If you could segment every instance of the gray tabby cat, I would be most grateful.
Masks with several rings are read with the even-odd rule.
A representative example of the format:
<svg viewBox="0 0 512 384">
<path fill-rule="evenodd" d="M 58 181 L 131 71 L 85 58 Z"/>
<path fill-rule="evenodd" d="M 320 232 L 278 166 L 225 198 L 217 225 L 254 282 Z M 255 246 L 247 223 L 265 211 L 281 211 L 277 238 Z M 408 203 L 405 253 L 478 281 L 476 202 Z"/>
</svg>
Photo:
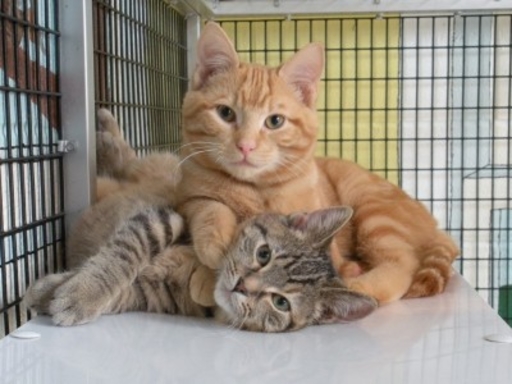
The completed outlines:
<svg viewBox="0 0 512 384">
<path fill-rule="evenodd" d="M 119 134 L 114 118 L 107 112 L 101 111 L 98 137 L 98 161 L 135 163 L 116 167 L 116 171 L 104 172 L 111 180 L 98 179 L 100 201 L 86 211 L 72 233 L 67 247 L 73 269 L 67 272 L 47 276 L 34 283 L 28 290 L 24 301 L 37 312 L 51 315 L 55 324 L 66 326 L 86 323 L 92 321 L 102 314 L 130 311 L 148 311 L 204 317 L 213 315 L 218 320 L 241 329 L 268 332 L 279 332 L 299 329 L 309 325 L 355 320 L 366 316 L 377 307 L 376 301 L 369 297 L 346 289 L 331 264 L 329 246 L 335 234 L 350 219 L 351 208 L 339 207 L 302 214 L 287 215 L 265 214 L 254 217 L 241 225 L 219 272 L 215 290 L 216 307 L 208 308 L 198 305 L 191 299 L 188 287 L 190 278 L 199 264 L 191 246 L 180 243 L 184 232 L 183 219 L 171 209 L 172 182 L 164 190 L 146 185 L 169 175 L 155 175 L 163 169 L 158 163 L 177 166 L 176 160 L 168 156 L 162 160 L 157 154 L 152 158 L 138 159 L 132 155 Z M 152 164 L 153 173 L 140 171 L 146 166 L 145 162 Z M 136 178 L 121 168 L 138 169 Z M 108 170 L 109 165 L 99 164 L 99 169 Z M 103 182 L 107 182 L 109 192 L 105 193 Z M 170 173 L 173 169 L 166 167 L 163 172 Z"/>
</svg>

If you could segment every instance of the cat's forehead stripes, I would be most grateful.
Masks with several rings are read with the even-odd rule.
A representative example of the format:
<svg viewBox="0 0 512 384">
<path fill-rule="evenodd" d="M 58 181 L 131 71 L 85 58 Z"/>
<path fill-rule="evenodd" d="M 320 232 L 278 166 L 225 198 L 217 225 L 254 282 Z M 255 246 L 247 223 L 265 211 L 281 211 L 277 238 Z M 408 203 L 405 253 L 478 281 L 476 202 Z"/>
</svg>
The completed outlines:
<svg viewBox="0 0 512 384">
<path fill-rule="evenodd" d="M 252 65 L 243 65 L 244 70 L 239 73 L 237 84 L 237 91 L 235 94 L 235 103 L 238 105 L 250 105 L 257 108 L 268 108 L 269 96 L 273 94 L 274 83 L 276 82 L 276 76 L 275 71 L 263 67 Z"/>
<path fill-rule="evenodd" d="M 257 222 L 255 222 L 253 226 L 260 231 L 261 235 L 266 238 L 268 234 L 268 230 L 261 224 Z"/>
</svg>

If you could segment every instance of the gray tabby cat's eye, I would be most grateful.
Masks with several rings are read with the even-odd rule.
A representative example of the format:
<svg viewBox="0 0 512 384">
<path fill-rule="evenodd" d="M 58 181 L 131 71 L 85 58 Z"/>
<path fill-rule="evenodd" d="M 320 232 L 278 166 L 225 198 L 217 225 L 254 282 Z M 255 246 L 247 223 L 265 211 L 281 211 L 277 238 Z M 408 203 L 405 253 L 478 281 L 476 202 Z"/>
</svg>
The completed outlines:
<svg viewBox="0 0 512 384">
<path fill-rule="evenodd" d="M 225 105 L 218 105 L 216 108 L 218 115 L 225 121 L 230 123 L 235 121 L 236 119 L 236 115 L 232 108 L 229 107 Z"/>
<path fill-rule="evenodd" d="M 259 247 L 256 252 L 256 258 L 259 264 L 263 267 L 268 264 L 271 258 L 271 251 L 268 245 L 267 246 L 266 244 Z"/>
<path fill-rule="evenodd" d="M 269 129 L 273 130 L 282 127 L 285 121 L 285 117 L 283 115 L 275 114 L 267 117 L 265 121 L 265 126 Z"/>
<path fill-rule="evenodd" d="M 272 302 L 275 308 L 283 312 L 287 312 L 290 311 L 290 304 L 289 302 L 286 298 L 282 296 L 277 294 L 273 294 L 272 297 Z"/>
</svg>

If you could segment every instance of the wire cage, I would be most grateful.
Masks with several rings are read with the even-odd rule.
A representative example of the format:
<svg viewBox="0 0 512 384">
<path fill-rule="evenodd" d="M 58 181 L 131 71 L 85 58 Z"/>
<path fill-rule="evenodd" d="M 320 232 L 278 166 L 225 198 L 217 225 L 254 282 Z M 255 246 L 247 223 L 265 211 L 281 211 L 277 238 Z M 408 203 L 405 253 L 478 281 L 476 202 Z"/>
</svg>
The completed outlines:
<svg viewBox="0 0 512 384">
<path fill-rule="evenodd" d="M 21 304 L 24 289 L 32 280 L 61 268 L 63 261 L 63 231 L 62 156 L 57 147 L 60 126 L 59 119 L 60 100 L 57 56 L 59 38 L 57 9 L 55 1 L 35 2 L 20 2 L 6 0 L 1 2 L 0 17 L 0 287 L 0 337 L 14 329 L 31 316 Z"/>
<path fill-rule="evenodd" d="M 94 20 L 93 24 L 97 27 L 94 34 L 95 48 L 95 100 L 98 107 L 105 107 L 111 110 L 118 120 L 126 138 L 141 156 L 155 150 L 177 150 L 180 140 L 181 114 L 180 110 L 182 98 L 187 87 L 187 66 L 186 25 L 185 18 L 163 1 L 151 0 L 144 3 L 134 1 L 94 0 Z"/>
<path fill-rule="evenodd" d="M 194 59 L 194 45 L 201 22 L 209 17 L 219 21 L 234 43 L 242 59 L 276 66 L 310 41 L 321 41 L 326 47 L 326 65 L 319 92 L 318 108 L 321 124 L 317 155 L 348 158 L 383 176 L 423 202 L 461 247 L 462 255 L 454 265 L 507 322 L 512 325 L 511 141 L 512 109 L 512 11 L 499 2 L 476 1 L 479 11 L 463 12 L 449 8 L 453 2 L 427 1 L 431 9 L 413 9 L 409 1 L 389 0 L 390 6 L 377 12 L 378 2 L 322 2 L 334 6 L 313 12 L 314 2 L 282 1 L 161 1 L 84 0 L 92 9 L 75 28 L 91 29 L 95 47 L 84 47 L 93 64 L 93 109 L 104 106 L 112 110 L 131 145 L 142 155 L 155 150 L 177 150 L 180 140 L 180 107 Z M 70 164 L 85 163 L 72 160 L 72 154 L 59 153 L 59 141 L 74 136 L 69 129 L 66 62 L 71 58 L 60 37 L 67 33 L 62 3 L 82 5 L 80 1 L 52 0 L 3 1 L 0 16 L 0 162 L 1 218 L 0 227 L 1 335 L 10 332 L 30 317 L 20 302 L 26 287 L 33 279 L 64 267 L 64 221 L 76 208 L 76 192 L 67 188 L 71 178 Z M 95 171 L 93 167 L 76 170 L 86 180 Z M 86 164 L 95 154 L 86 146 Z M 93 124 L 87 123 L 83 129 L 94 132 Z M 84 198 L 82 208 L 91 201 Z"/>
<path fill-rule="evenodd" d="M 232 20 L 223 21 L 222 25 L 232 38 L 243 59 L 276 65 L 308 42 L 321 41 L 326 47 L 326 65 L 319 95 L 318 109 L 322 129 L 317 154 L 351 159 L 397 184 L 424 203 L 439 221 L 441 227 L 449 231 L 461 247 L 462 257 L 456 261 L 456 268 L 499 313 L 508 323 L 512 325 L 512 289 L 511 174 L 512 22 L 512 14 L 470 14 L 328 16 L 311 18 Z"/>
<path fill-rule="evenodd" d="M 23 305 L 22 298 L 27 286 L 37 278 L 62 269 L 65 265 L 64 248 L 65 224 L 64 219 L 63 140 L 61 118 L 60 62 L 70 59 L 60 55 L 60 38 L 59 11 L 65 2 L 56 0 L 36 0 L 14 1 L 2 1 L 0 13 L 0 262 L 0 338 L 12 331 L 30 318 L 30 314 Z M 187 84 L 186 25 L 184 16 L 162 1 L 152 0 L 146 2 L 95 0 L 93 4 L 94 43 L 95 105 L 109 108 L 117 117 L 128 141 L 142 155 L 158 150 L 176 150 L 180 140 L 180 106 Z"/>
</svg>

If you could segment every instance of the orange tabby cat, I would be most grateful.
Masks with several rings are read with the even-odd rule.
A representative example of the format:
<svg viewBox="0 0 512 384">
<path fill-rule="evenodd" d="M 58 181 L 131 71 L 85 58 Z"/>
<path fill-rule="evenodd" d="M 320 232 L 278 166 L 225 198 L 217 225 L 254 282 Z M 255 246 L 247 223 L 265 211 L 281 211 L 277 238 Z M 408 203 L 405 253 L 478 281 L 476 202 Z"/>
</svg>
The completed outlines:
<svg viewBox="0 0 512 384">
<path fill-rule="evenodd" d="M 308 45 L 279 67 L 273 68 L 241 62 L 228 37 L 216 23 L 207 23 L 198 42 L 197 67 L 183 105 L 184 133 L 182 180 L 178 188 L 178 209 L 186 218 L 197 254 L 204 266 L 194 274 L 190 286 L 193 299 L 205 305 L 214 304 L 211 295 L 214 282 L 214 270 L 218 268 L 239 222 L 257 213 L 271 211 L 287 214 L 296 211 L 308 211 L 338 205 L 348 205 L 354 209 L 353 220 L 337 235 L 333 250 L 333 263 L 350 288 L 374 297 L 382 304 L 405 297 L 417 297 L 433 295 L 442 292 L 451 273 L 451 263 L 459 252 L 453 241 L 437 227 L 436 222 L 423 206 L 391 183 L 349 161 L 314 157 L 318 123 L 315 108 L 317 86 L 324 66 L 324 49 L 319 43 Z"/>
</svg>

